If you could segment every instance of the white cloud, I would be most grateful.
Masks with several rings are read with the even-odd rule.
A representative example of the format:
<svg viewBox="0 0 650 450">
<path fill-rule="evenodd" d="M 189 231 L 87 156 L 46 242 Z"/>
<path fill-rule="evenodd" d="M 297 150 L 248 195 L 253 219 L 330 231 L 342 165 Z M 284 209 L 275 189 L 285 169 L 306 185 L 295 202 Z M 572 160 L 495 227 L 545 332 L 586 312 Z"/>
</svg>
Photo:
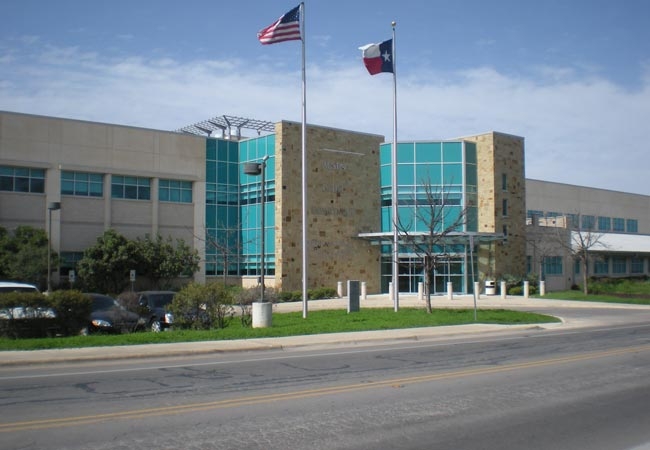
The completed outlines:
<svg viewBox="0 0 650 450">
<path fill-rule="evenodd" d="M 400 74 L 398 86 L 398 139 L 430 139 L 451 138 L 493 130 L 526 137 L 527 177 L 648 194 L 645 131 L 650 111 L 650 72 L 647 66 L 642 88 L 632 92 L 596 76 L 580 80 L 572 70 L 549 66 L 536 68 L 525 76 L 506 75 L 493 68 L 482 67 L 455 73 L 420 72 L 416 74 Z M 44 47 L 39 53 L 0 52 L 0 104 L 5 110 L 172 130 L 220 114 L 229 114 L 274 121 L 283 119 L 300 121 L 301 89 L 299 68 L 286 62 L 266 58 L 253 64 L 238 60 L 200 60 L 183 63 L 170 59 L 125 58 L 117 59 L 81 51 L 77 48 Z M 392 77 L 388 74 L 369 76 L 358 60 L 336 66 L 308 64 L 307 118 L 309 123 L 381 134 L 392 140 Z"/>
</svg>

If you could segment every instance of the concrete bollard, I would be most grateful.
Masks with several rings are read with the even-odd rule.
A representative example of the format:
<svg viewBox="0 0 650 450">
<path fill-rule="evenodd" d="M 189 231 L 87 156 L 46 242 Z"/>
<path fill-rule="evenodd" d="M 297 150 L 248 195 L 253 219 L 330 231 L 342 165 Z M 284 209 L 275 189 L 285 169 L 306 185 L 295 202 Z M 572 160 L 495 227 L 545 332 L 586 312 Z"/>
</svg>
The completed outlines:
<svg viewBox="0 0 650 450">
<path fill-rule="evenodd" d="M 422 282 L 418 282 L 418 300 L 423 300 L 424 298 L 424 283 Z"/>
<path fill-rule="evenodd" d="M 342 281 L 338 281 L 337 284 L 337 294 L 339 298 L 342 298 L 343 296 L 343 283 Z"/>
<path fill-rule="evenodd" d="M 254 302 L 252 309 L 252 328 L 266 328 L 272 326 L 272 302 Z"/>
<path fill-rule="evenodd" d="M 523 295 L 525 299 L 528 299 L 529 297 L 529 281 L 524 281 L 523 290 Z"/>
<path fill-rule="evenodd" d="M 451 282 L 447 282 L 447 296 L 448 300 L 453 300 L 453 283 Z"/>
<path fill-rule="evenodd" d="M 480 284 L 479 282 L 475 282 L 473 283 L 474 291 L 475 295 L 477 299 L 480 299 Z"/>
<path fill-rule="evenodd" d="M 388 294 L 390 299 L 394 298 L 393 297 L 393 283 L 391 280 L 389 283 L 388 290 Z"/>
<path fill-rule="evenodd" d="M 361 282 L 361 298 L 362 300 L 366 300 L 367 298 L 367 291 L 366 282 L 364 281 L 365 282 Z"/>
<path fill-rule="evenodd" d="M 540 284 L 540 296 L 545 296 L 545 281 L 540 281 L 539 286 Z"/>
<path fill-rule="evenodd" d="M 501 299 L 506 299 L 507 291 L 506 281 L 501 281 L 500 285 Z"/>
</svg>

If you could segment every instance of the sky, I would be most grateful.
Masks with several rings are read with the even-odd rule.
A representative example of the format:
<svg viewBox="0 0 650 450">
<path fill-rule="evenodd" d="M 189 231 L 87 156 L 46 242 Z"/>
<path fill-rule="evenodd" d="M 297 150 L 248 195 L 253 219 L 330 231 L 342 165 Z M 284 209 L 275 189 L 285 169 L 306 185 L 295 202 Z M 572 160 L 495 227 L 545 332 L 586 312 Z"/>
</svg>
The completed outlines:
<svg viewBox="0 0 650 450">
<path fill-rule="evenodd" d="M 392 37 L 391 21 L 396 21 L 397 140 L 451 139 L 492 131 L 524 136 L 527 178 L 650 195 L 649 133 L 650 129 L 650 2 L 646 0 L 372 0 L 305 0 L 306 98 L 308 123 L 383 135 L 388 143 L 393 140 L 393 95 L 391 74 L 369 75 L 361 62 L 360 46 Z M 168 130 L 176 129 L 223 114 L 276 122 L 301 120 L 301 41 L 260 45 L 256 33 L 299 4 L 292 0 L 182 0 L 116 0 L 100 2 L 73 0 L 3 0 L 0 4 L 0 110 Z"/>
</svg>

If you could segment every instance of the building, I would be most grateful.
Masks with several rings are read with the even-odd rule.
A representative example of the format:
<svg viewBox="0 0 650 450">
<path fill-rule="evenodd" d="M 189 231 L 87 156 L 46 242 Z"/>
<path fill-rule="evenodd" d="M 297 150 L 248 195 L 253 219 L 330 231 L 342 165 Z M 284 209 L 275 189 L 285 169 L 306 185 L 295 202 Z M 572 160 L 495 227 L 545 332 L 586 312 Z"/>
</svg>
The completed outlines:
<svg viewBox="0 0 650 450">
<path fill-rule="evenodd" d="M 569 289 L 572 285 L 581 283 L 584 269 L 571 255 L 580 247 L 589 247 L 587 277 L 639 277 L 650 275 L 650 196 L 536 180 L 527 180 L 527 270 L 544 279 L 549 290 Z M 581 245 L 581 241 L 592 243 Z"/>
<path fill-rule="evenodd" d="M 223 115 L 174 131 L 164 131 L 0 111 L 0 226 L 10 229 L 21 224 L 50 229 L 52 246 L 64 259 L 53 278 L 64 281 L 83 253 L 105 230 L 112 228 L 131 239 L 148 234 L 184 240 L 198 250 L 202 260 L 197 282 L 221 277 L 247 287 L 258 284 L 262 264 L 260 243 L 263 239 L 265 284 L 286 291 L 300 290 L 302 281 L 302 177 L 301 124 L 285 121 L 274 123 Z M 535 271 L 528 235 L 535 212 L 565 212 L 587 208 L 581 196 L 564 205 L 555 194 L 553 182 L 544 190 L 529 183 L 545 183 L 525 179 L 524 138 L 501 133 L 492 132 L 445 141 L 401 142 L 397 145 L 400 292 L 415 292 L 422 279 L 422 257 L 407 239 L 423 239 L 428 227 L 422 220 L 428 186 L 444 216 L 443 228 L 461 213 L 466 218 L 439 242 L 440 258 L 434 272 L 434 292 L 443 292 L 450 281 L 456 293 L 471 293 L 474 280 L 498 279 L 507 274 L 524 275 L 527 269 Z M 306 155 L 307 287 L 334 287 L 347 280 L 365 281 L 368 293 L 388 292 L 391 277 L 393 224 L 390 213 L 392 206 L 391 144 L 385 144 L 382 135 L 308 125 Z M 609 212 L 613 232 L 623 217 L 633 234 L 648 233 L 648 197 L 639 196 L 638 202 L 645 200 L 645 214 Z M 246 163 L 264 164 L 264 177 L 246 172 Z M 632 194 L 621 194 L 620 203 L 628 202 Z M 581 192 L 591 192 L 589 188 L 572 187 Z M 260 231 L 264 213 L 264 240 Z M 606 217 L 603 211 L 589 214 Z"/>
</svg>

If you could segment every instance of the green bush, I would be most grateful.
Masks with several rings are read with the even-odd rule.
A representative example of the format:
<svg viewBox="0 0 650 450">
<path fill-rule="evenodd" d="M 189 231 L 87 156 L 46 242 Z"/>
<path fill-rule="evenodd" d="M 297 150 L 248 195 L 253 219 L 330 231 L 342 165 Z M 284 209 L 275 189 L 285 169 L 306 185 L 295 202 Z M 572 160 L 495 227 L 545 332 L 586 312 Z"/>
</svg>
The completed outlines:
<svg viewBox="0 0 650 450">
<path fill-rule="evenodd" d="M 171 306 L 174 317 L 175 324 L 182 328 L 203 329 L 224 328 L 228 325 L 234 314 L 232 291 L 222 283 L 216 282 L 205 285 L 192 282 L 176 294 Z"/>
<path fill-rule="evenodd" d="M 92 302 L 90 298 L 79 291 L 75 290 L 61 290 L 52 292 L 49 296 L 52 306 L 56 312 L 56 321 L 60 333 L 67 336 L 79 334 L 80 330 L 88 323 L 92 308 Z"/>
<path fill-rule="evenodd" d="M 309 299 L 313 300 L 320 299 L 325 299 L 337 297 L 337 293 L 335 289 L 329 288 L 322 287 L 307 291 Z"/>
<path fill-rule="evenodd" d="M 308 290 L 307 295 L 309 300 L 325 299 L 338 297 L 337 291 L 332 288 L 328 288 L 322 287 Z M 282 291 L 277 294 L 277 300 L 281 302 L 289 302 L 302 301 L 302 291 Z"/>
</svg>

